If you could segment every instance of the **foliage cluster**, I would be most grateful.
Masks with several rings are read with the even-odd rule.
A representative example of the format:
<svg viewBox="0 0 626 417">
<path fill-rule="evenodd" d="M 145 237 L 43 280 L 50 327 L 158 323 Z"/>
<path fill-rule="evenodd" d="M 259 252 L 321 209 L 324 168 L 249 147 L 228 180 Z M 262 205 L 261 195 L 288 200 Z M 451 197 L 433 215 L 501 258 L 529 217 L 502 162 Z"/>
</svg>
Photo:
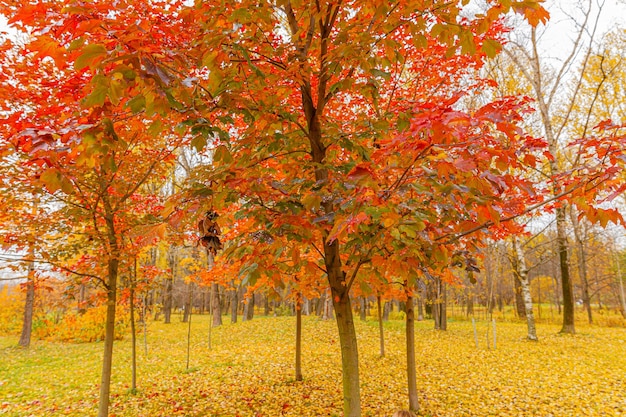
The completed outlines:
<svg viewBox="0 0 626 417">
<path fill-rule="evenodd" d="M 23 301 L 20 293 L 11 289 L 9 286 L 4 286 L 0 288 L 0 309 L 0 334 L 17 334 L 21 329 L 22 325 L 23 305 Z"/>
<path fill-rule="evenodd" d="M 62 342 L 71 342 L 78 343 L 103 341 L 105 336 L 106 310 L 106 304 L 88 309 L 83 313 L 72 311 L 66 312 L 59 321 L 50 316 L 35 316 L 33 324 L 33 336 L 39 339 Z M 118 305 L 117 310 L 115 329 L 115 340 L 121 340 L 128 329 L 128 314 L 124 311 L 124 307 Z"/>
</svg>

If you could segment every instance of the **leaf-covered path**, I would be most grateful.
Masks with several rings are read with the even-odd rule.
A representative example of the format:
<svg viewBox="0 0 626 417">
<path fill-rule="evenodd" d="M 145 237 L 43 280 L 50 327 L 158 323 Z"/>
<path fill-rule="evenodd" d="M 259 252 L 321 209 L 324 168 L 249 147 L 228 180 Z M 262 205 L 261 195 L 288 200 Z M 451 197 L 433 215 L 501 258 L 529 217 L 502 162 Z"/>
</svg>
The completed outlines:
<svg viewBox="0 0 626 417">
<path fill-rule="evenodd" d="M 130 395 L 130 337 L 116 343 L 111 415 L 120 416 L 340 416 L 342 411 L 341 366 L 336 324 L 306 317 L 303 335 L 303 382 L 295 382 L 293 375 L 295 317 L 256 318 L 252 321 L 212 329 L 213 350 L 207 348 L 208 317 L 193 316 L 192 325 L 192 355 L 189 370 L 185 370 L 187 325 L 176 320 L 170 325 L 151 323 L 148 330 L 148 356 L 139 348 L 138 395 Z M 478 323 L 480 348 L 476 350 L 471 323 L 451 322 L 447 332 L 432 331 L 432 322 L 417 323 L 418 388 L 424 416 L 616 416 L 626 414 L 626 329 L 582 327 L 576 336 L 559 336 L 557 326 L 538 326 L 539 343 L 526 342 L 524 324 L 498 323 L 497 350 L 487 350 L 487 324 Z M 36 342 L 29 352 L 16 348 L 14 338 L 0 337 L 0 416 L 87 416 L 96 414 L 101 353 L 100 343 L 69 345 Z M 386 322 L 387 356 L 379 359 L 376 322 L 357 322 L 362 378 L 363 416 L 390 416 L 396 409 L 407 407 L 403 327 L 402 321 Z"/>
</svg>

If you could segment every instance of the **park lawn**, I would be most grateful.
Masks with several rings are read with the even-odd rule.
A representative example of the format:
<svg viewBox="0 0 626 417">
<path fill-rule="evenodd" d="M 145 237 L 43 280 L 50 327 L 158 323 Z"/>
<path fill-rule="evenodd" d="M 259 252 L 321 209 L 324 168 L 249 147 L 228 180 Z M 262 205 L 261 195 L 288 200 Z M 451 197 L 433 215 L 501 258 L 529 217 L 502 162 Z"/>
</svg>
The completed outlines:
<svg viewBox="0 0 626 417">
<path fill-rule="evenodd" d="M 208 348 L 208 316 L 194 316 L 192 320 L 190 367 L 186 369 L 187 325 L 175 317 L 172 324 L 148 323 L 146 356 L 141 333 L 138 338 L 138 394 L 130 393 L 130 337 L 115 343 L 111 409 L 111 416 L 340 416 L 342 408 L 340 350 L 335 322 L 306 316 L 303 321 L 303 382 L 293 381 L 295 317 L 258 317 L 251 321 L 225 325 L 211 330 L 212 349 Z M 417 322 L 416 331 L 418 387 L 423 416 L 626 416 L 626 329 L 580 326 L 578 335 L 559 335 L 556 325 L 538 325 L 539 343 L 526 341 L 524 323 L 497 323 L 497 347 L 493 349 L 492 332 L 484 321 L 477 324 L 479 347 L 476 347 L 471 322 L 452 321 L 447 332 L 435 331 L 431 321 Z M 29 351 L 16 348 L 17 337 L 0 337 L 0 416 L 96 416 L 102 343 L 68 344 L 35 341 Z M 397 409 L 407 407 L 403 323 L 397 320 L 386 323 L 386 356 L 380 359 L 377 323 L 356 321 L 360 354 L 362 407 L 364 416 L 389 416 Z M 491 339 L 487 350 L 487 331 Z"/>
</svg>

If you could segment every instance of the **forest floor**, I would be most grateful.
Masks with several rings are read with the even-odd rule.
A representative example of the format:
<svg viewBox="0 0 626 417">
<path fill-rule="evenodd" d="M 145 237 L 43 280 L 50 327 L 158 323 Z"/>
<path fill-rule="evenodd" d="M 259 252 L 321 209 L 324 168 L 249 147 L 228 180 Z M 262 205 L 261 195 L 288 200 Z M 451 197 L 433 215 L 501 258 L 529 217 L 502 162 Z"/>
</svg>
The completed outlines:
<svg viewBox="0 0 626 417">
<path fill-rule="evenodd" d="M 187 370 L 187 325 L 174 316 L 172 324 L 148 323 L 146 355 L 143 334 L 138 335 L 138 393 L 131 393 L 131 336 L 115 343 L 111 407 L 111 416 L 177 416 L 340 416 L 342 408 L 340 351 L 335 323 L 312 317 L 303 318 L 303 382 L 294 381 L 295 317 L 256 317 L 251 321 L 212 328 L 212 349 L 208 347 L 208 316 L 193 316 L 191 328 L 190 364 Z M 626 416 L 626 329 L 578 325 L 577 335 L 558 335 L 558 325 L 538 325 L 539 343 L 525 340 L 525 325 L 521 323 L 497 323 L 497 345 L 493 349 L 493 331 L 484 320 L 477 323 L 479 347 L 476 346 L 471 322 L 451 321 L 446 332 L 432 330 L 433 321 L 417 322 L 416 330 L 417 382 L 423 416 Z M 35 341 L 28 351 L 16 347 L 17 337 L 0 337 L 0 416 L 96 416 L 103 343 L 67 344 Z M 356 321 L 360 354 L 362 407 L 364 416 L 390 416 L 395 410 L 407 407 L 404 326 L 402 321 L 385 322 L 385 358 L 380 358 L 377 322 L 370 318 L 367 322 Z"/>
</svg>

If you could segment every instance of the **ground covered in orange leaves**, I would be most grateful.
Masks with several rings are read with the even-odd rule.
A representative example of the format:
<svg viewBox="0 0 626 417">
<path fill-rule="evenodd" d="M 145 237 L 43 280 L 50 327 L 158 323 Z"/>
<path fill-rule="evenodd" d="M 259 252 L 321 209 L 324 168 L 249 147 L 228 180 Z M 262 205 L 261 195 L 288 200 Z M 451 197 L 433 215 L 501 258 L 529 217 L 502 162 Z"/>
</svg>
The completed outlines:
<svg viewBox="0 0 626 417">
<path fill-rule="evenodd" d="M 149 323 L 147 330 L 147 356 L 142 333 L 138 338 L 138 393 L 130 393 L 130 336 L 115 344 L 111 416 L 340 416 L 342 408 L 340 352 L 335 322 L 305 317 L 303 336 L 303 382 L 294 381 L 295 317 L 259 317 L 249 322 L 229 324 L 211 330 L 212 348 L 208 347 L 208 317 L 193 316 L 190 365 L 186 367 L 187 325 L 175 318 L 173 324 Z M 433 331 L 431 321 L 418 323 L 416 333 L 418 386 L 423 416 L 626 416 L 626 328 L 580 327 L 576 336 L 558 336 L 558 325 L 539 325 L 539 343 L 526 342 L 524 323 L 498 323 L 495 351 L 490 329 L 490 349 L 487 348 L 487 323 L 477 322 L 479 348 L 476 347 L 471 323 L 451 321 L 447 332 Z M 96 416 L 102 343 L 64 344 L 35 341 L 29 351 L 16 348 L 16 337 L 0 337 L 0 416 Z M 401 320 L 386 322 L 386 356 L 380 359 L 377 323 L 370 317 L 367 322 L 356 321 L 360 354 L 363 416 L 390 416 L 394 411 L 407 406 L 404 345 L 404 324 Z"/>
</svg>

